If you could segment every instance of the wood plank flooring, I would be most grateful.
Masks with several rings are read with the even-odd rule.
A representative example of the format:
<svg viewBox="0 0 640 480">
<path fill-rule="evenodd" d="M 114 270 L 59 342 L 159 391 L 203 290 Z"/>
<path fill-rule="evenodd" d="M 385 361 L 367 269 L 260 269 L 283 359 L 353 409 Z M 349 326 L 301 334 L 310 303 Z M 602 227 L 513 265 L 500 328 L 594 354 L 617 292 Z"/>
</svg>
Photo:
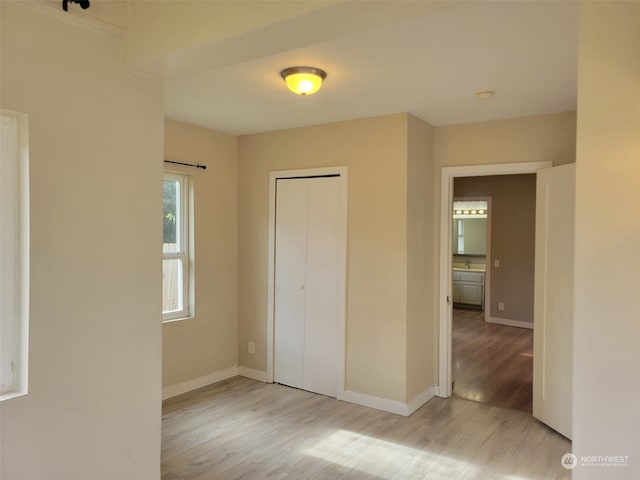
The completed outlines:
<svg viewBox="0 0 640 480">
<path fill-rule="evenodd" d="M 454 309 L 453 318 L 453 363 L 454 395 L 467 399 L 502 407 L 516 409 L 527 413 L 532 413 L 533 345 L 533 330 L 487 323 L 483 322 L 483 312 L 470 310 Z"/>
<path fill-rule="evenodd" d="M 162 480 L 315 479 L 343 479 L 516 480 L 569 479 L 571 474 L 560 465 L 560 457 L 570 450 L 570 442 L 524 413 L 485 405 L 457 398 L 434 398 L 408 418 L 395 415 L 275 384 L 267 384 L 240 377 L 236 377 L 166 401 L 163 406 L 162 461 Z"/>
</svg>

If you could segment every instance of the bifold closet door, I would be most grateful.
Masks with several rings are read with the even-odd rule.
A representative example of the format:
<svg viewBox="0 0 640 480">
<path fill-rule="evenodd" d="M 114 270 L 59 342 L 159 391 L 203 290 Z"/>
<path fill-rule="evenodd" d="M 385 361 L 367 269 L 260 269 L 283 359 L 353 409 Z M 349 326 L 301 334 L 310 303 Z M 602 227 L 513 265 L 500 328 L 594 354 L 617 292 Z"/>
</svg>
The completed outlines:
<svg viewBox="0 0 640 480">
<path fill-rule="evenodd" d="M 335 397 L 337 393 L 337 374 L 339 301 L 341 292 L 338 291 L 340 240 L 340 186 L 338 177 L 278 179 L 276 199 L 275 282 L 274 380 L 279 383 Z"/>
<path fill-rule="evenodd" d="M 304 388 L 304 349 L 305 327 L 304 323 L 306 294 L 305 290 L 306 282 L 307 204 L 307 183 L 303 180 L 278 180 L 276 190 L 276 239 L 275 244 L 274 359 L 274 382 L 300 388 Z"/>
</svg>

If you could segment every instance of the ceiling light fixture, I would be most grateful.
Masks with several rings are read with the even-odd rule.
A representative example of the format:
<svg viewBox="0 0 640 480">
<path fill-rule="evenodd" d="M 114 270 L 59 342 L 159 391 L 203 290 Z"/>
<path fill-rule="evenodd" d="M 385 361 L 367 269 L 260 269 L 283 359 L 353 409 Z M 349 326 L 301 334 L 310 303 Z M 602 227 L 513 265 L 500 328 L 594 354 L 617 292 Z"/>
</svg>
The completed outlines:
<svg viewBox="0 0 640 480">
<path fill-rule="evenodd" d="M 289 67 L 282 71 L 281 75 L 290 91 L 299 95 L 311 95 L 319 90 L 323 81 L 326 77 L 326 72 L 320 69 L 313 67 Z"/>
<path fill-rule="evenodd" d="M 495 95 L 496 91 L 477 91 L 476 94 L 477 98 L 481 100 L 488 100 L 492 99 Z"/>
</svg>

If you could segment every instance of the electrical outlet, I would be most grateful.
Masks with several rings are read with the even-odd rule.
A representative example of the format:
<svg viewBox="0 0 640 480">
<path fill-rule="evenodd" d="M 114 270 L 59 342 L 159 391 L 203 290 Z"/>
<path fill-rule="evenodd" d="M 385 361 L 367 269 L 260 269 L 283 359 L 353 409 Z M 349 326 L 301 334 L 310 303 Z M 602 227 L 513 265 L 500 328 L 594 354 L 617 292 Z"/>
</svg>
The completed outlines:
<svg viewBox="0 0 640 480">
<path fill-rule="evenodd" d="M 255 342 L 253 341 L 248 341 L 248 353 L 253 355 L 254 353 L 255 355 Z"/>
<path fill-rule="evenodd" d="M 500 260 L 496 259 L 495 261 L 494 259 L 494 266 L 495 268 L 499 268 L 500 266 Z"/>
<path fill-rule="evenodd" d="M 503 311 L 505 310 L 505 306 L 504 302 L 498 302 L 498 309 L 499 311 Z"/>
</svg>

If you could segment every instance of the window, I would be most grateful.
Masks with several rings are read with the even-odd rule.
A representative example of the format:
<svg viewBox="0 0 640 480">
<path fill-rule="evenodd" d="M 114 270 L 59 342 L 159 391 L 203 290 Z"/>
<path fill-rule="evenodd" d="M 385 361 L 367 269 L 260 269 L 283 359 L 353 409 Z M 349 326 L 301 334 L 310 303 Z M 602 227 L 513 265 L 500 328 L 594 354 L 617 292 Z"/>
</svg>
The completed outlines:
<svg viewBox="0 0 640 480">
<path fill-rule="evenodd" d="M 165 173 L 163 183 L 163 317 L 163 321 L 187 318 L 193 314 L 192 288 L 190 246 L 190 216 L 189 212 L 190 194 L 190 184 L 188 175 L 173 173 Z"/>
<path fill-rule="evenodd" d="M 0 115 L 0 401 L 27 394 L 28 350 L 29 286 L 29 221 L 27 115 L 1 110 Z"/>
</svg>

